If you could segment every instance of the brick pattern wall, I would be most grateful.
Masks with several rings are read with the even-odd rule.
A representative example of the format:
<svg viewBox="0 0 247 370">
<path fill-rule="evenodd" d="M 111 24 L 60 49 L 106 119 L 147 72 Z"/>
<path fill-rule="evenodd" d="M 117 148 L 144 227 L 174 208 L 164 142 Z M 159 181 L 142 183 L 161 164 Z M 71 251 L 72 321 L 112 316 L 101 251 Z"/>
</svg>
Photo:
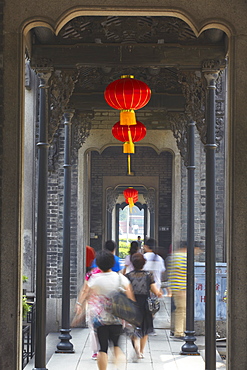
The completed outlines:
<svg viewBox="0 0 247 370">
<path fill-rule="evenodd" d="M 48 183 L 48 214 L 47 223 L 48 239 L 47 262 L 47 291 L 48 297 L 52 298 L 61 297 L 62 291 L 62 274 L 63 252 L 63 210 L 64 188 L 64 171 L 63 167 L 64 161 L 64 128 L 62 124 L 59 130 L 59 155 L 57 159 L 55 171 L 49 174 Z M 71 288 L 70 287 L 71 297 L 76 297 L 77 293 L 77 227 L 77 188 L 78 184 L 77 163 L 77 158 L 74 158 L 71 173 L 71 243 L 70 247 L 71 251 L 71 268 L 70 272 Z"/>
<path fill-rule="evenodd" d="M 158 202 L 159 206 L 158 213 L 159 215 L 158 222 L 160 226 L 166 226 L 170 229 L 165 232 L 159 233 L 159 246 L 168 248 L 171 242 L 171 219 L 172 179 L 172 155 L 168 152 L 163 152 L 158 155 L 152 148 L 146 147 L 136 147 L 136 153 L 132 157 L 131 168 L 136 176 L 151 176 L 149 175 L 159 176 L 159 197 Z M 102 231 L 103 201 L 102 197 L 103 193 L 103 176 L 125 176 L 127 171 L 127 157 L 122 152 L 122 146 L 117 147 L 108 147 L 101 155 L 97 152 L 92 152 L 91 186 L 91 233 L 98 235 L 98 239 L 91 239 L 91 246 L 98 250 L 102 249 Z"/>
<path fill-rule="evenodd" d="M 161 109 L 157 109 L 147 110 L 145 107 L 145 110 L 140 110 L 136 111 L 136 119 L 144 124 L 148 130 L 153 129 L 159 130 L 160 129 L 164 130 L 165 129 L 170 129 L 170 123 L 166 122 L 167 118 L 167 112 Z M 117 110 L 101 111 L 94 109 L 94 118 L 92 122 L 92 129 L 107 129 L 111 130 L 112 126 L 119 121 L 119 113 Z"/>
<path fill-rule="evenodd" d="M 202 246 L 205 246 L 205 226 L 206 204 L 206 155 L 204 147 L 196 129 L 195 140 L 195 153 L 200 153 L 195 156 L 195 167 L 196 165 L 195 174 L 195 241 L 200 242 Z M 224 140 L 222 140 L 220 144 L 219 151 L 216 152 L 216 261 L 221 262 L 225 261 L 224 230 L 224 213 L 225 205 L 224 201 L 225 189 L 224 179 L 225 175 L 224 158 Z M 181 209 L 182 240 L 187 240 L 187 170 L 183 163 L 182 167 L 181 186 L 182 190 Z M 203 253 L 199 258 L 204 261 L 205 256 Z"/>
</svg>

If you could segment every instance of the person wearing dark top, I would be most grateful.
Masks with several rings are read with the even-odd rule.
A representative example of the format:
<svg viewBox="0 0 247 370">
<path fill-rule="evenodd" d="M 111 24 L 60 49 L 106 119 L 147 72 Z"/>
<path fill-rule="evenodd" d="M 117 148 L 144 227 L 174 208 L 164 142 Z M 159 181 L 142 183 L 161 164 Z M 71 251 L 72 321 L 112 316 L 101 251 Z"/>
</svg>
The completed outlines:
<svg viewBox="0 0 247 370">
<path fill-rule="evenodd" d="M 135 352 L 135 359 L 137 358 L 141 359 L 144 358 L 144 349 L 148 338 L 148 334 L 153 332 L 153 318 L 151 312 L 147 308 L 146 301 L 150 294 L 150 291 L 161 298 L 162 294 L 158 289 L 155 283 L 154 278 L 152 272 L 147 271 L 143 270 L 146 261 L 144 257 L 141 253 L 134 253 L 131 260 L 134 267 L 134 270 L 124 275 L 130 280 L 135 297 L 139 310 L 140 314 L 142 317 L 142 322 L 139 328 L 136 328 L 134 335 L 132 338 L 132 344 L 134 348 Z"/>
</svg>

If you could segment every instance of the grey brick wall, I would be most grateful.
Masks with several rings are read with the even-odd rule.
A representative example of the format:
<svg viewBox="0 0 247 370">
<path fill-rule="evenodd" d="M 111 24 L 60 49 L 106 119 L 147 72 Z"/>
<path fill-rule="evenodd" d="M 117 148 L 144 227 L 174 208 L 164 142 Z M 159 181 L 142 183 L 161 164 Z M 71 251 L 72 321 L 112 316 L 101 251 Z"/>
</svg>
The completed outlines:
<svg viewBox="0 0 247 370">
<path fill-rule="evenodd" d="M 171 223 L 172 175 L 172 155 L 168 152 L 163 152 L 158 155 L 152 148 L 146 147 L 136 147 L 136 152 L 132 157 L 132 170 L 136 176 L 151 176 L 149 175 L 159 176 L 159 193 L 160 195 L 158 200 L 159 208 L 158 210 L 159 214 L 158 222 L 160 226 L 168 226 L 170 231 L 164 232 L 159 232 L 158 241 L 159 246 L 168 249 L 171 242 Z M 122 176 L 126 175 L 127 167 L 127 157 L 122 152 L 122 146 L 114 147 L 107 148 L 101 155 L 97 152 L 92 152 L 91 192 L 91 233 L 98 234 L 98 239 L 91 239 L 91 246 L 98 250 L 102 248 L 102 225 L 103 205 L 102 201 L 103 187 L 103 176 Z"/>
<path fill-rule="evenodd" d="M 61 297 L 62 291 L 62 273 L 63 251 L 63 210 L 64 188 L 64 171 L 63 167 L 64 161 L 64 128 L 62 124 L 58 131 L 59 135 L 59 155 L 56 161 L 55 171 L 50 172 L 48 180 L 48 210 L 47 225 L 48 239 L 47 262 L 47 291 L 48 297 L 52 298 Z M 74 158 L 71 173 L 71 246 L 70 244 L 71 252 L 71 297 L 76 297 L 77 293 L 77 237 L 76 233 L 77 227 L 77 189 L 78 183 L 77 162 L 77 158 Z"/>
<path fill-rule="evenodd" d="M 195 154 L 196 152 L 195 163 L 196 168 L 195 171 L 195 241 L 201 242 L 201 244 L 205 246 L 205 226 L 206 204 L 206 176 L 205 172 L 206 168 L 206 154 L 204 148 L 204 146 L 200 140 L 198 132 L 196 130 L 195 141 Z M 224 218 L 225 202 L 224 204 L 225 186 L 224 147 L 224 140 L 222 140 L 220 144 L 219 151 L 216 152 L 216 262 L 221 262 L 226 261 L 224 239 Z M 182 192 L 181 204 L 182 210 L 181 216 L 182 234 L 182 240 L 187 240 L 187 170 L 183 163 L 182 168 L 181 184 Z M 204 255 L 201 255 L 200 259 L 204 259 Z"/>
</svg>

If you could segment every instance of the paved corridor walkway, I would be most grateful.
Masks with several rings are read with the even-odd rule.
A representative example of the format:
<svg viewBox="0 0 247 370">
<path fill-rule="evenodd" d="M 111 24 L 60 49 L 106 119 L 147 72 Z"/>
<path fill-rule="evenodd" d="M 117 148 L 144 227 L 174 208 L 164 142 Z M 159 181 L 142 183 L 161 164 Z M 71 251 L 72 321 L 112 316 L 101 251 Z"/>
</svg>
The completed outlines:
<svg viewBox="0 0 247 370">
<path fill-rule="evenodd" d="M 205 370 L 205 363 L 203 357 L 204 341 L 204 337 L 198 337 L 196 344 L 198 345 L 200 356 L 179 355 L 183 342 L 169 338 L 170 314 L 169 315 L 170 298 L 163 297 L 160 311 L 157 314 L 154 323 L 156 335 L 149 336 L 148 342 L 146 346 L 144 354 L 145 358 L 137 361 L 137 363 L 133 362 L 133 349 L 130 340 L 124 335 L 121 340 L 121 345 L 124 355 L 123 361 L 117 369 L 112 361 L 112 355 L 110 350 L 109 357 L 109 361 L 108 370 L 201 370 Z M 57 342 L 59 344 L 58 333 L 52 333 L 47 336 L 47 370 L 97 370 L 97 361 L 91 360 L 91 352 L 89 338 L 89 330 L 86 328 L 75 328 L 71 330 L 72 337 L 71 342 L 74 346 L 75 354 L 55 354 Z M 32 370 L 34 367 L 33 359 L 25 368 L 25 370 Z M 226 368 L 223 362 L 219 361 L 217 364 L 217 369 L 224 369 Z"/>
</svg>

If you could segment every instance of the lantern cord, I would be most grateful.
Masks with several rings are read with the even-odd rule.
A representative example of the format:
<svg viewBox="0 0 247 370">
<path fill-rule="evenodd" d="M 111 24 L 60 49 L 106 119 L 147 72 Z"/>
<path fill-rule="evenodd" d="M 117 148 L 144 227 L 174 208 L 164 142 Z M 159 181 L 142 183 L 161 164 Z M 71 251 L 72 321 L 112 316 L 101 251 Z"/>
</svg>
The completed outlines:
<svg viewBox="0 0 247 370">
<path fill-rule="evenodd" d="M 128 171 L 128 175 L 132 175 L 131 168 L 131 157 L 129 153 L 127 159 Z"/>
<path fill-rule="evenodd" d="M 130 127 L 128 125 L 128 133 L 129 143 L 132 144 L 133 144 L 132 138 L 131 131 Z"/>
</svg>

